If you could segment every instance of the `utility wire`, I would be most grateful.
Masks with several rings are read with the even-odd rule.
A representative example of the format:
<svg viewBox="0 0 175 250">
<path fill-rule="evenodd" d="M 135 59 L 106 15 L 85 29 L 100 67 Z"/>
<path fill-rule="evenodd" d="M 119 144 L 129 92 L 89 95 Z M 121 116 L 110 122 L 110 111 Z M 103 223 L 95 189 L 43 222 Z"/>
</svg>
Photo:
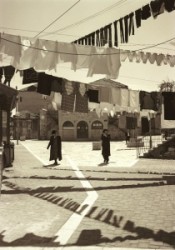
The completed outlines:
<svg viewBox="0 0 175 250">
<path fill-rule="evenodd" d="M 51 32 L 47 35 L 58 34 L 55 32 L 59 32 L 65 30 L 83 23 L 84 22 L 91 20 L 97 16 L 101 15 L 104 12 L 108 11 L 115 7 L 119 6 L 121 4 L 126 2 L 128 0 L 120 0 L 120 1 L 102 10 L 98 12 L 83 19 L 82 19 L 77 22 L 64 27 L 53 32 Z"/>
<path fill-rule="evenodd" d="M 58 17 L 47 26 L 36 35 L 33 37 L 36 38 L 38 36 L 52 25 L 57 21 L 63 16 L 71 9 L 81 1 L 82 0 L 79 0 L 75 3 L 69 8 Z"/>
</svg>

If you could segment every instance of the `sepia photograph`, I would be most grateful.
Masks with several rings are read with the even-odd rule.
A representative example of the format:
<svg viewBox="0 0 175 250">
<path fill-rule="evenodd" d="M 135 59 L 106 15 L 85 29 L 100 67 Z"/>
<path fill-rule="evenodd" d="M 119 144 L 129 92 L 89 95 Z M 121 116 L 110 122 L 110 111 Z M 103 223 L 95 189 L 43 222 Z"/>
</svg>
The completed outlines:
<svg viewBox="0 0 175 250">
<path fill-rule="evenodd" d="M 175 0 L 0 0 L 0 250 L 134 250 L 175 250 L 175 24 Z"/>
</svg>

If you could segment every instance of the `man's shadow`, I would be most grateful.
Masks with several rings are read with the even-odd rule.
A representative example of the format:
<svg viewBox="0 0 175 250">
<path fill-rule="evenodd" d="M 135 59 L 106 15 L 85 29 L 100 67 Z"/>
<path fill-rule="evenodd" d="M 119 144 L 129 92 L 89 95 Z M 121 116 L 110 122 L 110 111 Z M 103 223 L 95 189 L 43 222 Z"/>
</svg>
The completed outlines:
<svg viewBox="0 0 175 250">
<path fill-rule="evenodd" d="M 43 167 L 56 167 L 60 165 L 58 162 L 58 164 L 52 163 L 51 164 L 43 165 Z"/>
<path fill-rule="evenodd" d="M 98 166 L 106 166 L 110 163 L 103 163 L 105 162 L 98 164 Z"/>
</svg>

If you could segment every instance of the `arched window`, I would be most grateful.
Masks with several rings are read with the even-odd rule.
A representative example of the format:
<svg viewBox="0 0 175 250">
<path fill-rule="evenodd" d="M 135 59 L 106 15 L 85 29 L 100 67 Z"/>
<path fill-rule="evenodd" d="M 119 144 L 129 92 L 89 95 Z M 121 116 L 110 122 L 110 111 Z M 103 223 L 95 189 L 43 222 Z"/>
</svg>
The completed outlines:
<svg viewBox="0 0 175 250">
<path fill-rule="evenodd" d="M 63 128 L 68 128 L 66 129 L 70 128 L 73 128 L 74 126 L 72 122 L 68 121 L 66 121 L 65 123 L 64 121 Z"/>
<path fill-rule="evenodd" d="M 97 120 L 93 122 L 91 128 L 94 129 L 103 129 L 103 125 L 102 122 L 101 122 Z"/>
</svg>

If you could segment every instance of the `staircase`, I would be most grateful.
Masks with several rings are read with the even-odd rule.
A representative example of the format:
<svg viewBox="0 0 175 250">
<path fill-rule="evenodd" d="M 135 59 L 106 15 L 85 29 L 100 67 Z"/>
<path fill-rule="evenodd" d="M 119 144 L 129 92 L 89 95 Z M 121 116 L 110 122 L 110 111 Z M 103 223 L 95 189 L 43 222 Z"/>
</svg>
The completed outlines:
<svg viewBox="0 0 175 250">
<path fill-rule="evenodd" d="M 173 134 L 165 140 L 160 144 L 159 144 L 155 147 L 151 149 L 147 152 L 142 156 L 139 158 L 145 158 L 162 159 L 174 159 L 175 161 L 175 134 Z"/>
</svg>

